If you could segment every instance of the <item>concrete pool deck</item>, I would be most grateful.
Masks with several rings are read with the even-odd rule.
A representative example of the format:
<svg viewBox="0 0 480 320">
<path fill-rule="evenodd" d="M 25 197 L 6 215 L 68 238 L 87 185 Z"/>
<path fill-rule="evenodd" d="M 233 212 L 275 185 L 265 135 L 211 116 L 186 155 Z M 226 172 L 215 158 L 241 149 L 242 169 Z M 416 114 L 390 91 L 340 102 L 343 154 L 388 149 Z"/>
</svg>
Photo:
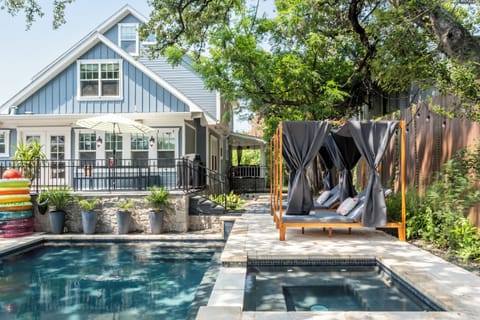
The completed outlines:
<svg viewBox="0 0 480 320">
<path fill-rule="evenodd" d="M 272 217 L 267 214 L 245 214 L 236 220 L 221 257 L 223 264 L 207 306 L 200 308 L 197 320 L 229 319 L 234 320 L 273 320 L 370 319 L 480 319 L 480 277 L 469 272 L 423 250 L 379 231 L 368 229 L 353 229 L 350 235 L 346 229 L 335 230 L 331 238 L 321 229 L 305 229 L 305 234 L 301 234 L 301 229 L 288 229 L 286 241 L 279 241 L 279 232 L 275 228 Z M 446 312 L 279 312 L 242 312 L 246 270 L 245 264 L 250 259 L 282 260 L 317 259 L 327 259 L 329 258 L 375 258 L 446 310 Z"/>
<path fill-rule="evenodd" d="M 400 320 L 421 319 L 480 319 L 480 277 L 414 246 L 378 231 L 367 229 L 354 229 L 350 235 L 346 229 L 335 230 L 331 239 L 322 229 L 306 229 L 303 235 L 300 229 L 288 229 L 286 241 L 278 241 L 279 234 L 268 211 L 259 211 L 254 214 L 247 213 L 237 218 L 221 257 L 223 263 L 207 306 L 201 307 L 196 320 L 308 320 L 341 319 L 350 320 L 359 319 L 396 319 Z M 327 259 L 329 258 L 375 258 L 444 308 L 446 312 L 242 312 L 247 259 L 265 259 L 270 260 Z M 223 240 L 223 234 L 214 234 L 190 233 L 188 234 L 169 234 L 155 235 L 139 234 L 117 235 L 98 235 L 66 234 L 62 235 L 40 234 L 20 238 L 0 239 L 0 255 L 13 249 L 34 244 L 46 240 L 121 240 L 182 241 L 208 241 Z"/>
</svg>

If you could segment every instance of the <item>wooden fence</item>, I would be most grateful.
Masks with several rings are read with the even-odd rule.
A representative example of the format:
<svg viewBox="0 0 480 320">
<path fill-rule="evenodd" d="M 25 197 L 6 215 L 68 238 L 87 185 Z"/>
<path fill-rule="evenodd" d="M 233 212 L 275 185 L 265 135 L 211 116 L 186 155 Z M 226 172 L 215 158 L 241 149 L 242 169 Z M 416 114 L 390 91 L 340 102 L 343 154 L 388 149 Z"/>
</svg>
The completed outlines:
<svg viewBox="0 0 480 320">
<path fill-rule="evenodd" d="M 429 103 L 425 102 L 407 109 L 402 110 L 399 117 L 407 122 L 406 143 L 406 178 L 407 186 L 415 185 L 420 193 L 424 191 L 444 163 L 455 155 L 458 150 L 480 142 L 480 123 L 461 119 L 449 119 L 430 110 L 432 104 L 448 108 L 454 102 L 452 97 L 436 97 Z M 398 191 L 398 184 L 399 150 L 398 143 L 391 143 L 391 148 L 386 153 L 380 169 L 384 185 L 392 186 Z M 480 228 L 480 204 L 476 207 L 469 211 L 469 217 L 476 226 Z"/>
</svg>

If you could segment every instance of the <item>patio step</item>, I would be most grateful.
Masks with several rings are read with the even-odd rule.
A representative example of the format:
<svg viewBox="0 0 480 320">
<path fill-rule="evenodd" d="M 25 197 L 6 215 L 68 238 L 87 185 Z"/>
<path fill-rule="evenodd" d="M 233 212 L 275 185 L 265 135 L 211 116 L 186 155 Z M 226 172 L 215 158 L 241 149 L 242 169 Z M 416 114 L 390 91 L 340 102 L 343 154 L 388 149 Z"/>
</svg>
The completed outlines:
<svg viewBox="0 0 480 320">
<path fill-rule="evenodd" d="M 200 195 L 197 195 L 190 197 L 189 212 L 190 215 L 222 215 L 226 213 L 225 208 L 221 205 L 215 202 Z"/>
</svg>

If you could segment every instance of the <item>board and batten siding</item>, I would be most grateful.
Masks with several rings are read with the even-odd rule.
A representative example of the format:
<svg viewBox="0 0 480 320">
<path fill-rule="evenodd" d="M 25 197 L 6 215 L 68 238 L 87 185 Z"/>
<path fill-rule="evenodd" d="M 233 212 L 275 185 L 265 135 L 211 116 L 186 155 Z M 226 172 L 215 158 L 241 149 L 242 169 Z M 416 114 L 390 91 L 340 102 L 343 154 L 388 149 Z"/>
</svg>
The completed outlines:
<svg viewBox="0 0 480 320">
<path fill-rule="evenodd" d="M 82 100 L 77 100 L 77 63 L 75 62 L 68 66 L 53 79 L 20 104 L 18 106 L 18 113 L 32 112 L 34 114 L 79 114 L 98 113 L 163 112 L 186 112 L 190 111 L 188 106 L 133 65 L 123 59 L 122 70 L 123 74 L 122 93 L 122 99 Z M 99 43 L 82 56 L 80 60 L 95 59 L 122 59 L 119 55 L 102 43 Z"/>
<path fill-rule="evenodd" d="M 173 66 L 167 62 L 164 57 L 159 57 L 154 60 L 148 59 L 145 54 L 139 57 L 139 61 L 171 85 L 173 86 L 215 119 L 220 120 L 217 111 L 217 93 L 204 87 L 204 81 L 199 74 L 195 72 L 189 64 L 188 57 L 178 66 Z M 118 45 L 118 24 L 116 24 L 104 33 L 104 36 Z M 132 15 L 128 15 L 118 23 L 137 23 L 141 24 L 142 22 Z M 140 43 L 140 52 L 147 52 L 148 48 L 145 44 Z"/>
</svg>

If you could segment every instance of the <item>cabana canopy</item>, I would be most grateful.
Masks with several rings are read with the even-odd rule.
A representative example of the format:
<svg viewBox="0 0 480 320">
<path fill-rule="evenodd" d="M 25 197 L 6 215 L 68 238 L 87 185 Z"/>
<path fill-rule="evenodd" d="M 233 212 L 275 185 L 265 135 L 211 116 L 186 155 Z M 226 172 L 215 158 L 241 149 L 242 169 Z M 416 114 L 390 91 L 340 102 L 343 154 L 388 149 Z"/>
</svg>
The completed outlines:
<svg viewBox="0 0 480 320">
<path fill-rule="evenodd" d="M 310 151 L 316 149 L 317 145 L 312 143 L 311 139 L 305 139 L 304 131 L 298 130 L 299 136 L 289 136 L 290 141 L 286 141 L 283 131 L 285 123 L 280 123 L 275 134 L 270 141 L 271 155 L 270 163 L 271 167 L 271 212 L 280 235 L 280 240 L 285 240 L 287 228 L 302 228 L 302 234 L 305 228 L 327 228 L 331 237 L 333 228 L 348 228 L 350 233 L 351 228 L 378 227 L 397 229 L 399 240 L 406 241 L 406 211 L 405 180 L 406 163 L 405 148 L 405 121 L 351 121 L 345 124 L 340 131 L 343 137 L 347 137 L 354 142 L 357 149 L 364 157 L 370 169 L 367 189 L 363 190 L 362 195 L 354 209 L 345 216 L 331 211 L 327 215 L 317 211 L 313 211 L 305 215 L 284 215 L 282 207 L 283 185 L 283 160 L 286 155 L 284 144 L 298 143 L 297 147 L 291 145 L 287 147 L 291 150 L 307 145 Z M 387 221 L 384 195 L 377 171 L 378 165 L 397 126 L 400 130 L 400 172 L 401 204 L 401 221 Z M 329 151 L 328 142 L 331 138 L 326 137 L 324 149 L 316 151 L 325 155 L 325 150 Z M 295 204 L 305 210 L 303 199 L 309 199 L 302 193 L 302 198 Z M 303 157 L 301 167 L 297 167 L 302 172 L 309 157 Z M 289 199 L 294 199 L 294 195 L 289 188 Z M 296 172 L 290 176 L 295 177 L 300 174 Z M 332 154 L 331 161 L 336 156 Z"/>
<path fill-rule="evenodd" d="M 353 185 L 351 171 L 362 155 L 370 168 L 366 193 L 364 211 L 362 215 L 362 224 L 367 227 L 380 227 L 387 224 L 384 192 L 377 169 L 385 151 L 397 126 L 398 121 L 349 121 L 329 136 L 331 122 L 299 122 L 283 122 L 282 145 L 282 154 L 289 171 L 288 202 L 286 215 L 308 215 L 313 206 L 313 201 L 305 172 L 307 167 L 319 152 L 327 171 L 331 167 L 332 163 L 336 166 L 340 173 L 341 202 L 345 199 L 356 195 Z"/>
</svg>

